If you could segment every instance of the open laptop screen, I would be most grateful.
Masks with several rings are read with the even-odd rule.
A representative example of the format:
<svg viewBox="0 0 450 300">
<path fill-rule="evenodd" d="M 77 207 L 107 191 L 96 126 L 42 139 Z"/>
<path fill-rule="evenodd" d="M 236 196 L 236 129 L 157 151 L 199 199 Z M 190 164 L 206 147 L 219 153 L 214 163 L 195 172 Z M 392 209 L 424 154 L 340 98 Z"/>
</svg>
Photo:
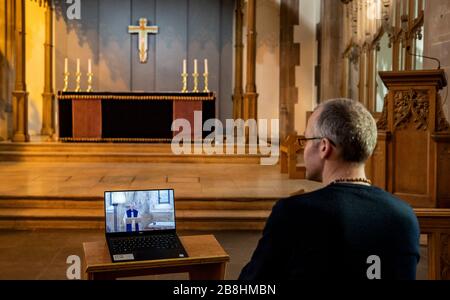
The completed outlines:
<svg viewBox="0 0 450 300">
<path fill-rule="evenodd" d="M 163 190 L 127 191 L 115 191 L 105 192 L 105 207 L 106 233 L 119 233 L 145 231 L 166 230 L 175 229 L 174 194 L 173 189 L 166 189 Z"/>
</svg>

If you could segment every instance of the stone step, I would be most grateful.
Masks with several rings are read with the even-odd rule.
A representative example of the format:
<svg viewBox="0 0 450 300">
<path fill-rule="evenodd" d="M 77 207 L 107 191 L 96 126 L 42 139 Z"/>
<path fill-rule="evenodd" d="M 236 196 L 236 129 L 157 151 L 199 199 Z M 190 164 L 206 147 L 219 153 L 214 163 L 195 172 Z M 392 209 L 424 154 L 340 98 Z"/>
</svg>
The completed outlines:
<svg viewBox="0 0 450 300">
<path fill-rule="evenodd" d="M 0 161 L 48 162 L 120 162 L 153 163 L 225 163 L 248 164 L 259 164 L 261 158 L 269 156 L 263 155 L 256 151 L 249 151 L 249 149 L 243 154 L 237 150 L 236 146 L 230 147 L 233 151 L 230 155 L 226 145 L 223 146 L 223 154 L 208 155 L 201 147 L 191 145 L 191 154 L 174 154 L 170 144 L 148 144 L 96 143 L 76 143 L 42 142 L 20 143 L 2 142 L 0 145 Z"/>
<path fill-rule="evenodd" d="M 0 142 L 0 152 L 65 152 L 74 152 L 115 153 L 147 153 L 168 154 L 172 154 L 172 149 L 171 144 L 167 143 L 82 143 L 38 142 L 22 143 Z M 236 145 L 223 145 L 223 153 L 230 149 L 233 149 L 232 154 L 242 154 L 249 153 L 248 145 L 245 151 L 241 149 L 245 153 L 238 153 Z M 202 146 L 196 146 L 193 144 L 190 148 L 192 153 L 199 155 L 205 154 Z M 258 154 L 258 148 L 254 146 L 255 150 L 252 153 Z"/>
<path fill-rule="evenodd" d="M 40 197 L 36 196 L 24 197 L 17 196 L 13 197 L 2 195 L 0 199 L 0 229 L 27 229 L 59 228 L 70 229 L 74 228 L 83 229 L 93 229 L 104 228 L 104 218 L 103 199 L 99 197 Z M 176 198 L 176 216 L 178 229 L 187 230 L 259 230 L 263 228 L 266 219 L 274 204 L 279 199 L 273 198 L 233 198 Z"/>
<path fill-rule="evenodd" d="M 12 219 L 16 220 L 23 219 L 48 219 L 87 220 L 103 220 L 103 211 L 99 209 L 70 209 L 48 208 L 44 209 L 30 208 L 14 209 L 16 208 L 0 208 L 0 219 Z M 177 220 L 191 219 L 206 220 L 229 219 L 239 220 L 245 218 L 266 219 L 271 210 L 180 210 L 176 212 Z"/>
<path fill-rule="evenodd" d="M 261 155 L 185 155 L 177 155 L 170 153 L 146 153 L 126 152 L 122 153 L 112 152 L 108 153 L 92 152 L 35 152 L 7 151 L 0 151 L 0 161 L 42 162 L 121 162 L 140 163 L 219 163 L 242 164 L 259 164 L 261 160 Z"/>
<path fill-rule="evenodd" d="M 24 208 L 19 209 L 15 208 L 0 208 L 0 229 L 11 229 L 22 230 L 52 228 L 65 229 L 95 229 L 104 228 L 104 216 L 102 210 L 98 209 L 62 209 L 54 208 L 50 209 Z M 266 220 L 271 210 L 177 210 L 176 217 L 178 230 L 262 230 Z"/>
<path fill-rule="evenodd" d="M 39 209 L 43 210 L 48 209 L 64 209 L 68 211 L 75 209 L 82 209 L 95 210 L 102 214 L 103 212 L 103 199 L 100 197 L 14 197 L 2 195 L 0 198 L 0 209 Z M 248 210 L 270 210 L 278 199 L 269 197 L 265 198 L 244 198 L 246 197 L 234 198 L 176 198 L 175 204 L 177 211 L 186 210 Z"/>
</svg>

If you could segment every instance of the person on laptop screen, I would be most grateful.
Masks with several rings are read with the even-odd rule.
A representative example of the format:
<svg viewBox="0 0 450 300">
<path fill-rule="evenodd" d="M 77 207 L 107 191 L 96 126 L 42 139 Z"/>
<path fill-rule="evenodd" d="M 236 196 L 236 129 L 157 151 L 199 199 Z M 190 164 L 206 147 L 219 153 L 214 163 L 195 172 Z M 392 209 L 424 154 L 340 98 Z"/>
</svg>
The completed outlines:
<svg viewBox="0 0 450 300">
<path fill-rule="evenodd" d="M 116 191 L 105 191 L 104 203 L 105 213 L 105 235 L 112 261 L 117 262 L 149 260 L 173 258 L 186 258 L 188 255 L 181 242 L 176 232 L 175 216 L 174 193 L 174 189 L 152 190 Z M 119 216 L 123 216 L 123 220 L 119 222 Z"/>
<path fill-rule="evenodd" d="M 134 207 L 136 206 L 134 202 L 132 202 L 126 212 L 124 216 L 124 221 L 126 225 L 126 231 L 129 232 L 135 231 L 138 232 L 139 230 L 139 225 L 135 218 L 138 218 L 139 211 Z"/>
<path fill-rule="evenodd" d="M 246 280 L 306 279 L 415 279 L 417 264 L 419 260 L 419 237 L 420 233 L 417 219 L 411 207 L 391 194 L 372 185 L 365 175 L 365 163 L 374 150 L 377 140 L 377 129 L 375 120 L 363 105 L 356 101 L 344 99 L 326 101 L 316 109 L 309 119 L 303 140 L 306 175 L 308 180 L 320 181 L 325 185 L 322 189 L 280 200 L 274 206 L 265 226 L 262 236 L 250 261 L 242 270 L 239 279 Z"/>
</svg>

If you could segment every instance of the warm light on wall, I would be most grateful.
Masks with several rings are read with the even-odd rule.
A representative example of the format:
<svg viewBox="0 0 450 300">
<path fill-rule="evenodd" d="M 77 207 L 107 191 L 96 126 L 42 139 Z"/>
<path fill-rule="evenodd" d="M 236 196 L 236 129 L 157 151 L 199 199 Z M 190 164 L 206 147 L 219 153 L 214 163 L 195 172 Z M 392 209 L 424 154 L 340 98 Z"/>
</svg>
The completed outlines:
<svg viewBox="0 0 450 300">
<path fill-rule="evenodd" d="M 44 59 L 45 27 L 45 11 L 46 9 L 43 4 L 39 5 L 38 1 L 26 1 L 26 77 L 27 89 L 29 93 L 29 106 L 28 113 L 29 131 L 30 135 L 36 135 L 40 133 L 42 125 L 42 120 L 43 102 L 42 95 L 44 87 L 44 74 L 45 70 Z"/>
</svg>

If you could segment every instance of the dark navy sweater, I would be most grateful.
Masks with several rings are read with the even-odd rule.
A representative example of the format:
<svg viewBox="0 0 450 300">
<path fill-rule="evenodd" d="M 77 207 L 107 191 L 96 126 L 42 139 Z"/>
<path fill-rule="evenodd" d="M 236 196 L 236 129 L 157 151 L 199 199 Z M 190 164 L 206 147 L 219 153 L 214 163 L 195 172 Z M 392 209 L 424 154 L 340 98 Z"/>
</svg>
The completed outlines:
<svg viewBox="0 0 450 300">
<path fill-rule="evenodd" d="M 375 187 L 355 184 L 340 183 L 330 185 L 322 189 L 280 200 L 274 206 L 250 262 L 244 267 L 239 277 L 242 280 L 289 279 L 367 279 L 368 268 L 373 266 L 374 261 L 368 261 L 369 257 L 375 255 L 380 259 L 378 267 L 381 272 L 381 279 L 415 279 L 416 267 L 420 257 L 419 250 L 419 240 L 420 232 L 417 219 L 411 207 L 391 194 Z"/>
</svg>

